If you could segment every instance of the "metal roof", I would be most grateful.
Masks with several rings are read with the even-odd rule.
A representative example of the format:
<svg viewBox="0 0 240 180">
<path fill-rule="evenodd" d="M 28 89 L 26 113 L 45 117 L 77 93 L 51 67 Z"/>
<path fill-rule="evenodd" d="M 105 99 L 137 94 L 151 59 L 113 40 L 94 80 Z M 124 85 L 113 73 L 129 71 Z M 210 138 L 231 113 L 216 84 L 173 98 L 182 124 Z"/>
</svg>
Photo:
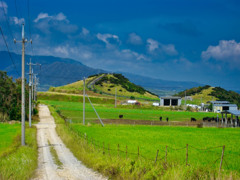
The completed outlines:
<svg viewBox="0 0 240 180">
<path fill-rule="evenodd" d="M 240 116 L 240 110 L 228 110 L 227 112 L 236 116 Z"/>
<path fill-rule="evenodd" d="M 215 104 L 212 106 L 224 106 L 233 107 L 237 107 L 237 105 L 235 104 Z"/>
<path fill-rule="evenodd" d="M 210 101 L 210 103 L 215 104 L 230 104 L 229 101 Z"/>
<path fill-rule="evenodd" d="M 167 96 L 163 97 L 159 97 L 162 99 L 181 99 L 181 97 L 171 96 Z"/>
</svg>

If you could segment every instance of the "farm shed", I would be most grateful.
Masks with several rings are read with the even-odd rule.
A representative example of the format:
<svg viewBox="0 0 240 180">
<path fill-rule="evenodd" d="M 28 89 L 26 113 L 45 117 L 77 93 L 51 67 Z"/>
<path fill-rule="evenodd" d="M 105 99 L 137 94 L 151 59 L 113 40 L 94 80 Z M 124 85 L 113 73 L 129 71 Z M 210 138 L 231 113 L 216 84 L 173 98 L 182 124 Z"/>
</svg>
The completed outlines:
<svg viewBox="0 0 240 180">
<path fill-rule="evenodd" d="M 231 123 L 231 125 L 239 126 L 239 121 L 240 111 L 238 110 L 226 110 L 228 111 L 221 112 L 222 116 L 222 124 L 224 120 L 225 122 L 225 124 Z M 228 121 L 229 119 L 227 118 L 227 114 L 231 114 L 231 118 L 229 123 Z M 225 113 L 225 117 L 224 119 L 224 115 Z M 235 115 L 235 119 L 233 118 Z"/>
<path fill-rule="evenodd" d="M 211 105 L 212 103 L 212 108 L 213 112 L 220 112 L 230 110 L 238 110 L 238 108 L 236 104 L 231 104 L 227 101 L 210 101 Z"/>
<path fill-rule="evenodd" d="M 181 97 L 178 97 L 170 96 L 168 97 L 160 97 L 160 106 L 180 106 L 181 104 Z"/>
</svg>

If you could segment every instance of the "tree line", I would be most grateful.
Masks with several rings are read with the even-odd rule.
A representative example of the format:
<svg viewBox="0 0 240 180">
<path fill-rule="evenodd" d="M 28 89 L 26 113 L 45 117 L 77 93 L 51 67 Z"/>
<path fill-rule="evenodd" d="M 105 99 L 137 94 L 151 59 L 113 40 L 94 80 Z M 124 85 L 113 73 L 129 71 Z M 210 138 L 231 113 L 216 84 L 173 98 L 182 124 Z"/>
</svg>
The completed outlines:
<svg viewBox="0 0 240 180">
<path fill-rule="evenodd" d="M 21 79 L 19 78 L 14 81 L 11 76 L 10 78 L 5 71 L 0 71 L 0 121 L 16 120 L 20 121 L 21 119 Z M 27 83 L 24 84 L 26 84 L 25 89 L 25 103 L 26 119 L 28 119 L 29 95 L 29 87 Z"/>
</svg>

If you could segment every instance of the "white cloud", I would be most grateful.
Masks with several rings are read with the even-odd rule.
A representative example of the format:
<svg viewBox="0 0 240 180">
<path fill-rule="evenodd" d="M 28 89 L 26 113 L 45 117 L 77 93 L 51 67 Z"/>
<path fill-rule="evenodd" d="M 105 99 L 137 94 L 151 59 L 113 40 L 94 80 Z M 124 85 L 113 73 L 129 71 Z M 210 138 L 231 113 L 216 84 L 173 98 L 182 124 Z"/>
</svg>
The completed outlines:
<svg viewBox="0 0 240 180">
<path fill-rule="evenodd" d="M 37 18 L 33 21 L 36 23 L 39 22 L 41 20 L 45 19 L 49 20 L 62 21 L 67 21 L 68 23 L 68 20 L 66 16 L 61 12 L 56 15 L 50 16 L 49 17 L 48 13 L 44 13 L 40 12 L 42 13 L 38 14 Z"/>
<path fill-rule="evenodd" d="M 47 13 L 40 13 L 34 21 L 37 28 L 46 34 L 48 34 L 52 32 L 51 30 L 55 30 L 59 31 L 63 33 L 73 33 L 77 31 L 78 30 L 78 26 L 74 25 L 69 23 L 69 21 L 65 15 L 61 12 L 56 15 L 51 16 Z"/>
<path fill-rule="evenodd" d="M 20 18 L 20 19 L 17 17 L 11 17 L 11 21 L 13 21 L 15 25 L 20 25 L 24 23 L 25 23 L 25 19 L 24 18 Z"/>
<path fill-rule="evenodd" d="M 148 39 L 147 40 L 148 45 L 148 49 L 150 52 L 154 51 L 154 50 L 159 48 L 159 42 L 150 38 Z"/>
<path fill-rule="evenodd" d="M 7 13 L 8 9 L 8 8 L 7 4 L 3 1 L 1 1 L 0 4 L 0 18 L 1 22 L 3 20 L 5 20 L 5 16 L 4 13 Z"/>
<path fill-rule="evenodd" d="M 50 18 L 51 16 L 48 15 L 48 13 L 40 13 L 36 19 L 34 21 L 35 23 L 42 19 Z"/>
<path fill-rule="evenodd" d="M 85 36 L 89 34 L 89 30 L 83 27 L 82 26 L 82 30 L 81 34 Z"/>
<path fill-rule="evenodd" d="M 61 12 L 55 16 L 53 16 L 54 19 L 60 21 L 62 21 L 67 20 L 66 16 Z"/>
<path fill-rule="evenodd" d="M 209 46 L 206 51 L 203 51 L 201 55 L 203 60 L 207 61 L 208 60 L 212 58 L 218 61 L 228 62 L 234 64 L 232 65 L 239 64 L 240 64 L 240 43 L 238 43 L 234 40 L 228 40 L 230 41 L 225 40 L 221 40 L 217 46 Z"/>
<path fill-rule="evenodd" d="M 115 45 L 120 43 L 119 37 L 117 35 L 109 34 L 103 34 L 99 33 L 96 35 L 98 39 L 102 41 L 106 44 L 107 48 L 113 48 Z"/>
<path fill-rule="evenodd" d="M 129 36 L 127 42 L 134 45 L 141 45 L 143 43 L 141 37 L 139 36 L 135 33 L 133 33 L 129 34 Z"/>
<path fill-rule="evenodd" d="M 68 48 L 68 47 L 63 46 L 59 46 L 55 48 L 54 47 L 54 52 L 58 54 L 58 56 L 64 56 L 65 57 L 69 55 Z"/>
<path fill-rule="evenodd" d="M 152 53 L 156 50 L 157 50 L 166 54 L 172 56 L 178 55 L 178 53 L 173 44 L 168 44 L 166 45 L 159 42 L 150 38 L 148 39 L 147 40 L 148 45 L 147 43 L 148 50 L 151 54 Z"/>
<path fill-rule="evenodd" d="M 0 8 L 4 8 L 4 10 L 7 14 L 8 6 L 4 1 L 3 1 L 1 1 L 0 4 Z M 2 12 L 2 9 L 1 10 Z"/>
<path fill-rule="evenodd" d="M 133 59 L 140 60 L 144 60 L 148 61 L 149 60 L 145 55 L 141 54 L 138 53 L 129 49 L 125 49 L 121 51 L 119 51 L 119 57 L 126 58 L 124 59 L 135 60 Z"/>
</svg>

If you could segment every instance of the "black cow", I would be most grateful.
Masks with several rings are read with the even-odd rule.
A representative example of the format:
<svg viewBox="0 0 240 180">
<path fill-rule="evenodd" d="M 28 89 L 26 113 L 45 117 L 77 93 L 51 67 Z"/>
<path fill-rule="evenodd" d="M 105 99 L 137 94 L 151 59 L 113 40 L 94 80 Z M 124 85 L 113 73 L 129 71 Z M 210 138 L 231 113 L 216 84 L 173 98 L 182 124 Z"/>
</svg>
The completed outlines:
<svg viewBox="0 0 240 180">
<path fill-rule="evenodd" d="M 196 119 L 192 117 L 191 118 L 191 122 L 196 121 Z"/>
<path fill-rule="evenodd" d="M 169 118 L 167 116 L 166 120 L 168 123 Z"/>
<path fill-rule="evenodd" d="M 123 118 L 123 115 L 119 115 L 119 118 Z"/>
<path fill-rule="evenodd" d="M 162 121 L 162 116 L 160 116 L 159 120 Z"/>
</svg>

